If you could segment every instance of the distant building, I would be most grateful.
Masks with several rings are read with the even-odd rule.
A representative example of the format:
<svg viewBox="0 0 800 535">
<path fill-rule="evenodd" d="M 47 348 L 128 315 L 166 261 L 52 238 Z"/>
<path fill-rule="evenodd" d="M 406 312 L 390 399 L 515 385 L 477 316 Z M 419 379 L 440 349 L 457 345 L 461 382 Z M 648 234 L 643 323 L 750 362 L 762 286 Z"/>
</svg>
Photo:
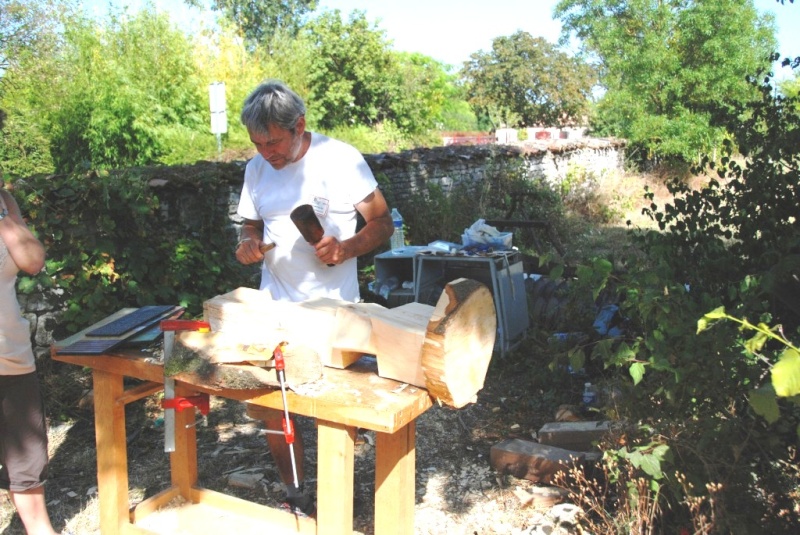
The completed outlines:
<svg viewBox="0 0 800 535">
<path fill-rule="evenodd" d="M 444 146 L 457 145 L 481 145 L 495 143 L 495 137 L 491 133 L 481 132 L 444 132 L 442 135 L 442 142 Z"/>
</svg>

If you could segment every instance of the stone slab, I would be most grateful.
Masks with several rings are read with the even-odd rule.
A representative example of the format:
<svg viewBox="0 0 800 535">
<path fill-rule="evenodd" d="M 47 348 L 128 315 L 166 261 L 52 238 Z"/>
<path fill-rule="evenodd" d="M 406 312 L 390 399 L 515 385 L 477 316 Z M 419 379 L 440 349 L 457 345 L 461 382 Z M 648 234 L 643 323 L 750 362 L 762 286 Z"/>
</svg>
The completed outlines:
<svg viewBox="0 0 800 535">
<path fill-rule="evenodd" d="M 611 429 L 611 421 L 583 421 L 573 422 L 553 422 L 545 424 L 538 432 L 539 443 L 561 448 L 572 451 L 584 452 L 597 450 L 596 443 L 608 434 Z"/>
</svg>

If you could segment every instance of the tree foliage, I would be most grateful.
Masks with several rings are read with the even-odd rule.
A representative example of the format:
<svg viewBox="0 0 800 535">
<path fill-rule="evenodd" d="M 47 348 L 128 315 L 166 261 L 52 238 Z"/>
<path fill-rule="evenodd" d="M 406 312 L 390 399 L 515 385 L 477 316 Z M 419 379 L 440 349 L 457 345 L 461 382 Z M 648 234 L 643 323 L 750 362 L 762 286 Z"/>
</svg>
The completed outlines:
<svg viewBox="0 0 800 535">
<path fill-rule="evenodd" d="M 743 103 L 756 97 L 746 80 L 747 76 L 769 68 L 769 58 L 776 46 L 774 24 L 770 16 L 759 16 L 751 0 L 670 0 L 655 2 L 651 0 L 562 0 L 556 5 L 555 16 L 562 21 L 563 41 L 574 35 L 580 40 L 583 52 L 597 63 L 605 93 L 598 107 L 596 128 L 599 133 L 627 138 L 634 146 L 643 150 L 646 158 L 658 156 L 696 161 L 700 153 L 711 153 L 724 136 L 723 130 L 710 126 L 711 110 L 718 102 Z"/>
<path fill-rule="evenodd" d="M 647 473 L 651 488 L 658 489 L 663 509 L 675 517 L 662 520 L 680 524 L 704 515 L 707 533 L 795 533 L 800 526 L 796 505 L 797 472 L 786 468 L 796 465 L 795 448 L 800 435 L 800 362 L 796 348 L 800 333 L 800 216 L 797 200 L 800 183 L 800 118 L 796 100 L 776 93 L 770 76 L 748 79 L 758 98 L 736 105 L 721 104 L 710 109 L 711 123 L 735 133 L 724 145 L 722 158 L 705 157 L 694 171 L 711 173 L 708 185 L 696 190 L 679 181 L 669 184 L 673 200 L 663 205 L 656 204 L 653 192 L 646 193 L 651 203 L 645 212 L 658 226 L 657 230 L 635 231 L 633 236 L 645 255 L 631 261 L 626 272 L 614 273 L 591 266 L 578 270 L 578 287 L 585 279 L 601 289 L 606 285 L 618 294 L 625 332 L 614 338 L 599 338 L 595 332 L 567 355 L 573 368 L 622 371 L 630 388 L 624 416 L 642 427 L 627 440 L 648 444 L 654 440 L 668 447 L 672 455 L 659 461 L 657 478 Z"/>
<path fill-rule="evenodd" d="M 69 335 L 124 307 L 157 304 L 181 304 L 193 318 L 201 315 L 204 300 L 239 286 L 251 283 L 252 269 L 238 263 L 230 252 L 231 243 L 235 243 L 235 229 L 231 228 L 227 204 L 219 202 L 235 185 L 242 170 L 236 163 L 188 166 L 172 173 L 168 184 L 153 186 L 153 179 L 164 174 L 161 168 L 141 168 L 112 171 L 32 176 L 11 182 L 23 211 L 35 223 L 36 231 L 48 249 L 47 269 L 36 276 L 20 276 L 20 291 L 39 292 L 45 287 L 68 297 L 58 324 Z"/>
<path fill-rule="evenodd" d="M 58 0 L 30 0 L 26 1 L 12 0 L 3 0 L 0 4 L 0 84 L 6 79 L 2 74 L 13 68 L 17 68 L 24 62 L 25 58 L 33 54 L 41 54 L 47 51 L 52 52 L 57 40 L 57 25 L 60 13 L 69 10 L 66 2 Z"/>
<path fill-rule="evenodd" d="M 344 125 L 364 125 L 369 126 L 392 119 L 391 101 L 397 89 L 393 80 L 387 78 L 386 73 L 397 72 L 384 32 L 371 25 L 363 12 L 353 11 L 345 22 L 338 10 L 322 13 L 305 28 L 306 38 L 311 42 L 315 52 L 308 72 L 309 104 L 314 110 L 318 125 L 323 128 L 329 129 Z"/>
<path fill-rule="evenodd" d="M 242 150 L 251 146 L 237 119 L 240 107 L 249 91 L 266 78 L 281 78 L 308 100 L 310 126 L 349 140 L 358 140 L 357 147 L 373 152 L 402 149 L 432 142 L 432 129 L 474 126 L 475 117 L 466 107 L 457 79 L 442 64 L 425 55 L 396 53 L 382 31 L 357 12 L 343 22 L 339 13 L 325 13 L 307 25 L 304 17 L 317 3 L 240 2 L 214 3 L 217 8 L 236 5 L 244 9 L 294 9 L 296 24 L 303 24 L 303 31 L 292 38 L 292 30 L 280 26 L 266 48 L 242 39 L 242 30 L 223 16 L 216 25 L 188 35 L 150 4 L 134 14 L 125 9 L 96 20 L 68 11 L 48 8 L 71 0 L 38 0 L 0 4 L 0 8 L 15 9 L 16 19 L 1 20 L 0 57 L 13 58 L 1 78 L 0 104 L 9 115 L 0 150 L 0 159 L 6 172 L 18 176 L 41 172 L 112 168 L 154 163 L 177 164 L 215 157 L 216 141 L 208 130 L 208 84 L 225 81 L 230 129 L 221 139 L 227 148 Z"/>
<path fill-rule="evenodd" d="M 167 16 L 146 8 L 130 19 L 112 17 L 103 28 L 85 19 L 74 18 L 67 22 L 66 43 L 59 61 L 70 68 L 62 70 L 64 81 L 60 102 L 47 116 L 53 158 L 57 171 L 64 172 L 90 168 L 97 169 L 144 165 L 158 162 L 170 152 L 166 141 L 172 133 L 182 130 L 190 132 L 204 128 L 206 95 L 201 92 L 192 55 L 193 45 L 185 35 L 174 27 Z"/>
<path fill-rule="evenodd" d="M 58 103 L 59 87 L 54 87 L 52 81 L 60 78 L 60 72 L 54 60 L 62 44 L 61 23 L 71 12 L 71 7 L 67 2 L 56 0 L 41 0 L 21 2 L 10 0 L 0 1 L 0 105 L 8 114 L 0 145 L 0 164 L 5 173 L 17 176 L 50 171 L 53 165 L 49 152 L 49 138 L 42 124 L 42 115 Z M 43 94 L 33 87 L 42 88 Z"/>
<path fill-rule="evenodd" d="M 517 127 L 540 125 L 548 126 L 581 123 L 588 111 L 592 88 L 596 79 L 594 71 L 589 65 L 570 56 L 540 37 L 535 38 L 526 32 L 520 31 L 508 37 L 499 37 L 493 40 L 491 52 L 475 52 L 461 71 L 467 86 L 468 100 L 478 114 L 489 118 L 496 128 L 502 124 Z"/>
<path fill-rule="evenodd" d="M 304 22 L 305 16 L 316 9 L 317 0 L 211 0 L 211 9 L 219 12 L 238 27 L 247 42 L 249 49 L 253 50 L 259 47 L 271 49 L 273 39 L 280 34 L 292 38 L 298 33 Z M 204 0 L 184 0 L 186 4 L 203 8 Z"/>
</svg>

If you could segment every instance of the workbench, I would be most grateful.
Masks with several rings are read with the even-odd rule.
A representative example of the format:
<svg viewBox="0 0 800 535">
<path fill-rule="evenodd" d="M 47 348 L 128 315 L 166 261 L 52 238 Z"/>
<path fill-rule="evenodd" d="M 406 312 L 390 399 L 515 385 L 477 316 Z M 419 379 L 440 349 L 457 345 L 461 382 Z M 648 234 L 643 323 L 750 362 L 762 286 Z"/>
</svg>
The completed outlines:
<svg viewBox="0 0 800 535">
<path fill-rule="evenodd" d="M 198 463 L 194 409 L 176 411 L 176 449 L 170 455 L 171 484 L 168 488 L 131 507 L 129 495 L 125 415 L 125 406 L 163 390 L 163 363 L 142 349 L 115 349 L 99 355 L 73 355 L 56 352 L 85 336 L 86 332 L 111 320 L 112 316 L 62 341 L 54 343 L 50 353 L 55 361 L 91 368 L 93 381 L 100 527 L 102 535 L 155 533 L 138 526 L 137 522 L 179 497 L 191 504 L 201 504 L 260 521 L 274 533 L 342 534 L 353 532 L 354 453 L 357 428 L 375 431 L 375 534 L 414 534 L 415 476 L 415 420 L 433 405 L 427 390 L 411 387 L 402 388 L 401 383 L 378 376 L 375 362 L 365 358 L 345 369 L 325 368 L 322 381 L 332 387 L 311 393 L 287 392 L 289 412 L 316 419 L 318 435 L 317 484 L 317 518 L 300 518 L 290 513 L 200 487 L 198 483 Z M 200 385 L 190 374 L 175 375 L 176 397 L 203 393 L 248 403 L 248 413 L 258 412 L 259 408 L 284 409 L 280 389 L 246 390 L 215 389 Z M 135 386 L 125 387 L 124 378 L 138 379 Z"/>
</svg>

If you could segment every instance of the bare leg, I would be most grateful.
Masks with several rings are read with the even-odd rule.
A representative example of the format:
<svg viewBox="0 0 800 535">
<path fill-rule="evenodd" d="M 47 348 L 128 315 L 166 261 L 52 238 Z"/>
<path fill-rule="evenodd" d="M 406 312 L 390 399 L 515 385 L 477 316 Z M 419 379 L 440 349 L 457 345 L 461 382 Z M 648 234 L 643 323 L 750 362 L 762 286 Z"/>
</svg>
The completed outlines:
<svg viewBox="0 0 800 535">
<path fill-rule="evenodd" d="M 24 525 L 28 535 L 57 535 L 54 531 L 46 508 L 44 492 L 44 485 L 25 491 L 14 492 L 9 491 L 10 498 L 16 509 Z"/>
</svg>

